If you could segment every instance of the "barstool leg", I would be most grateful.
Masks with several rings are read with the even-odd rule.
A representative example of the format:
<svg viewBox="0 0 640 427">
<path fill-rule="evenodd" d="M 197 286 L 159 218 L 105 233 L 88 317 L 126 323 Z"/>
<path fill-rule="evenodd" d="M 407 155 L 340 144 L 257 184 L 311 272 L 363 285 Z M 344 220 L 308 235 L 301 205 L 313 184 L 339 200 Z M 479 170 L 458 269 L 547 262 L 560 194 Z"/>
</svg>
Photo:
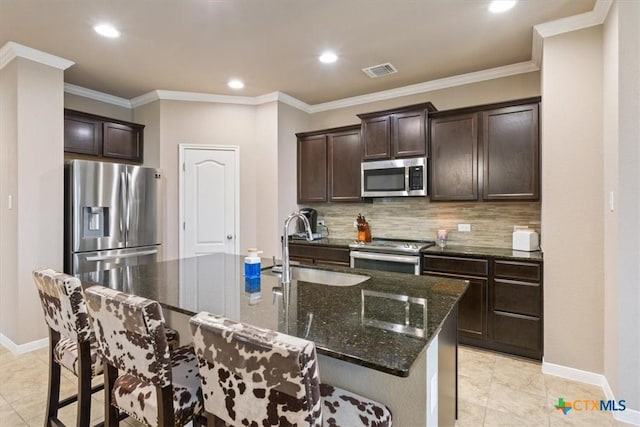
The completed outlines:
<svg viewBox="0 0 640 427">
<path fill-rule="evenodd" d="M 45 427 L 49 426 L 51 420 L 57 419 L 58 409 L 59 409 L 60 387 L 60 378 L 61 374 L 60 365 L 55 361 L 54 354 L 54 349 L 60 339 L 59 333 L 49 328 L 49 380 L 48 395 L 46 413 L 46 417 L 44 423 Z"/>
<path fill-rule="evenodd" d="M 89 340 L 78 344 L 79 373 L 77 378 L 78 382 L 77 420 L 77 427 L 88 427 L 90 423 L 91 407 L 91 395 L 92 397 L 91 382 L 92 377 L 90 345 Z"/>
<path fill-rule="evenodd" d="M 111 395 L 118 372 L 117 369 L 105 361 L 104 364 L 104 380 L 105 388 L 104 386 L 105 400 L 105 414 L 104 427 L 117 427 L 119 423 L 118 416 L 118 411 L 111 403 Z"/>
</svg>

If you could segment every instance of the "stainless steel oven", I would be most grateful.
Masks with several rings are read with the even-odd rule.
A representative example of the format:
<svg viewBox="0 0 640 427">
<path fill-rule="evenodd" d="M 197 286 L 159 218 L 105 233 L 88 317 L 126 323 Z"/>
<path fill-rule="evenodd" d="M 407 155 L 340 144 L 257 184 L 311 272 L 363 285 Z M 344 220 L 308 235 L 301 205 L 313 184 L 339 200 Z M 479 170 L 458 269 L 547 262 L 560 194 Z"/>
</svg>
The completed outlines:
<svg viewBox="0 0 640 427">
<path fill-rule="evenodd" d="M 420 255 L 421 249 L 434 245 L 434 241 L 411 241 L 391 239 L 375 239 L 371 242 L 355 242 L 350 245 L 350 266 L 353 268 L 360 268 L 377 270 L 381 271 L 398 272 L 419 275 L 421 274 Z"/>
</svg>

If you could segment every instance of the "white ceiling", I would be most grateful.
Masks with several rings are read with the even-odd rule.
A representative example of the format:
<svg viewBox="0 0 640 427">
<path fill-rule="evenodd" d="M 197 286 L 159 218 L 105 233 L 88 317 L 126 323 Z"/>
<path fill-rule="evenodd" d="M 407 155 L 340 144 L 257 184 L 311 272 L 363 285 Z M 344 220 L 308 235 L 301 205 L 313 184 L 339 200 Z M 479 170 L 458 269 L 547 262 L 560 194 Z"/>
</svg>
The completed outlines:
<svg viewBox="0 0 640 427">
<path fill-rule="evenodd" d="M 233 95 L 256 96 L 279 90 L 311 105 L 531 60 L 533 25 L 591 11 L 596 0 L 521 0 L 511 11 L 498 15 L 488 13 L 488 0 L 0 0 L 0 46 L 12 41 L 76 62 L 65 73 L 65 82 L 129 99 L 157 89 Z M 360 69 L 389 61 L 398 69 L 398 73 L 374 79 L 369 78 Z M 110 22 L 123 33 L 119 39 L 106 39 L 96 34 L 91 27 L 100 22 Z M 318 62 L 317 57 L 325 49 L 334 49 L 340 58 L 337 63 L 325 65 Z M 241 78 L 247 86 L 241 91 L 230 90 L 225 84 L 232 77 Z"/>
</svg>

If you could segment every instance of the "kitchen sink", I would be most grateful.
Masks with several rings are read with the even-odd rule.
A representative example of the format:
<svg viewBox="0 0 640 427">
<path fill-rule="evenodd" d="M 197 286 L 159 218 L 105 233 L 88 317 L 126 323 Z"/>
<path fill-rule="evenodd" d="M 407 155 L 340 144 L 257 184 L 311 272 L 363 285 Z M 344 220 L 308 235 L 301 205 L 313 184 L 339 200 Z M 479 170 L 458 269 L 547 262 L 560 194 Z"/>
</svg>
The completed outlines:
<svg viewBox="0 0 640 427">
<path fill-rule="evenodd" d="M 291 279 L 306 282 L 334 286 L 354 286 L 367 280 L 371 277 L 363 275 L 330 271 L 303 267 L 295 267 L 291 266 Z"/>
</svg>

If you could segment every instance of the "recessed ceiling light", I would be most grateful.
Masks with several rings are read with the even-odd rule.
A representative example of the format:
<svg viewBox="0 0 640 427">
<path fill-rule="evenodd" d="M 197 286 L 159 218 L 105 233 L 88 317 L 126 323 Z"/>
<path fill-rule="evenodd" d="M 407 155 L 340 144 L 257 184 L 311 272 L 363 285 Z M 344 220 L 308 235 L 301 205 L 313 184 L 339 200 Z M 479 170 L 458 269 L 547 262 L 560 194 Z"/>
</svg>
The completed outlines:
<svg viewBox="0 0 640 427">
<path fill-rule="evenodd" d="M 241 89 L 244 87 L 244 83 L 241 80 L 237 79 L 233 79 L 228 82 L 228 86 L 233 89 Z"/>
<path fill-rule="evenodd" d="M 490 3 L 489 7 L 489 11 L 493 13 L 501 13 L 509 10 L 515 6 L 517 0 L 494 0 Z"/>
<path fill-rule="evenodd" d="M 95 25 L 94 29 L 97 33 L 103 36 L 110 38 L 116 38 L 120 36 L 120 32 L 112 26 L 107 24 L 106 24 Z"/>
<path fill-rule="evenodd" d="M 325 52 L 319 56 L 319 60 L 323 63 L 332 63 L 337 61 L 337 55 L 331 51 L 327 51 Z"/>
</svg>

